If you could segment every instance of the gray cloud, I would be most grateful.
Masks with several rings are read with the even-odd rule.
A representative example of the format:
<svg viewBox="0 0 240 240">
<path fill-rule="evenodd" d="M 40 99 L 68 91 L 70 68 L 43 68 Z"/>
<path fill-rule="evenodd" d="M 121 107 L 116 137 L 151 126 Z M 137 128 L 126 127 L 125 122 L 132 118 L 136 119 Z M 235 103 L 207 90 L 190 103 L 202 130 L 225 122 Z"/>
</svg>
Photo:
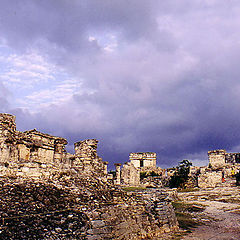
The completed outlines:
<svg viewBox="0 0 240 240">
<path fill-rule="evenodd" d="M 125 162 L 131 151 L 156 151 L 159 156 L 159 163 L 165 166 L 175 164 L 183 158 L 190 157 L 205 159 L 207 150 L 217 148 L 233 148 L 240 145 L 240 139 L 237 134 L 239 129 L 240 86 L 239 82 L 240 38 L 238 33 L 240 22 L 239 12 L 240 4 L 236 1 L 227 2 L 221 1 L 119 1 L 46 1 L 2 1 L 0 9 L 0 34 L 14 50 L 20 51 L 36 49 L 52 61 L 62 66 L 83 82 L 83 87 L 91 89 L 93 93 L 75 94 L 72 99 L 58 105 L 53 105 L 36 114 L 16 109 L 11 111 L 18 115 L 20 128 L 37 127 L 41 130 L 64 136 L 70 140 L 70 144 L 80 139 L 96 137 L 100 140 L 100 152 L 106 160 Z M 108 33 L 115 35 L 118 46 L 113 54 L 106 53 L 98 36 L 106 37 Z M 96 36 L 96 41 L 89 41 L 88 36 Z"/>
<path fill-rule="evenodd" d="M 1 112 L 6 112 L 7 110 L 8 108 L 9 110 L 9 99 L 11 95 L 10 91 L 0 82 L 0 106 Z"/>
</svg>

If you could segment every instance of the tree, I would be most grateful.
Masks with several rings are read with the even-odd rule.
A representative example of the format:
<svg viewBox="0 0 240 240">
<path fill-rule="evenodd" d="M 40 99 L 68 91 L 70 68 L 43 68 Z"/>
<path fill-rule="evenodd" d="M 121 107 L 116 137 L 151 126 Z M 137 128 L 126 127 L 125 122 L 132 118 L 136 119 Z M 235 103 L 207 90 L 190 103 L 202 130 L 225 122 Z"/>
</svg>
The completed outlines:
<svg viewBox="0 0 240 240">
<path fill-rule="evenodd" d="M 190 167 L 193 164 L 190 161 L 185 159 L 180 162 L 176 168 L 176 170 L 170 180 L 169 185 L 172 188 L 176 188 L 183 187 L 184 185 L 187 181 L 189 177 Z"/>
</svg>

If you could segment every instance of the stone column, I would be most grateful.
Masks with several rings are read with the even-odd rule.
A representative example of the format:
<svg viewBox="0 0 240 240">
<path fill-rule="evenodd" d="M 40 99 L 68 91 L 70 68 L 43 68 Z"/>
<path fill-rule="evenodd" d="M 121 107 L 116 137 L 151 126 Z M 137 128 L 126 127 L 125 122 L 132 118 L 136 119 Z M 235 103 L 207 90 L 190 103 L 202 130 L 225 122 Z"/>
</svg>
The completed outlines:
<svg viewBox="0 0 240 240">
<path fill-rule="evenodd" d="M 104 167 L 104 174 L 107 175 L 108 173 L 107 169 L 108 163 L 107 161 L 103 161 Z"/>
<path fill-rule="evenodd" d="M 59 138 L 54 141 L 54 162 L 56 162 L 60 163 L 64 162 L 65 158 L 66 158 L 66 154 L 65 145 L 68 143 L 66 139 L 60 138 Z"/>
<path fill-rule="evenodd" d="M 16 160 L 18 159 L 18 151 L 15 145 L 16 135 L 16 125 L 15 121 L 16 117 L 15 116 L 10 114 L 0 113 L 0 161 L 2 162 Z"/>
<path fill-rule="evenodd" d="M 118 185 L 120 185 L 121 181 L 121 168 L 120 170 L 121 164 L 119 163 L 115 163 L 114 166 L 115 164 L 116 172 L 116 178 L 115 183 Z"/>
</svg>

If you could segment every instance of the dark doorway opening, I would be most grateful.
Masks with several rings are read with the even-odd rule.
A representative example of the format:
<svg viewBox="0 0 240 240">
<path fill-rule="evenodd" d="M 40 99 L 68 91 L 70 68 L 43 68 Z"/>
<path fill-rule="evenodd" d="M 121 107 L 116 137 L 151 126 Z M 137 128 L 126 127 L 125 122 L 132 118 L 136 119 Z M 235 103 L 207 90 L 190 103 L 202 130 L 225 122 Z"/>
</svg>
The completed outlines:
<svg viewBox="0 0 240 240">
<path fill-rule="evenodd" d="M 144 163 L 143 160 L 140 160 L 140 167 L 144 167 Z"/>
<path fill-rule="evenodd" d="M 236 154 L 235 157 L 235 161 L 236 163 L 240 163 L 240 154 Z"/>
</svg>

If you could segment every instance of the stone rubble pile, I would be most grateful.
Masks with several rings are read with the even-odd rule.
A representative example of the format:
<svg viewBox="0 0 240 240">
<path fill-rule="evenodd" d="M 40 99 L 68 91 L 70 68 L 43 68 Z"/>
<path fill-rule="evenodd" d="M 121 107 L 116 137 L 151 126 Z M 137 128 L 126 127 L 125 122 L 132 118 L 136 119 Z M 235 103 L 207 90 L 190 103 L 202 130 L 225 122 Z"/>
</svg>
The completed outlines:
<svg viewBox="0 0 240 240">
<path fill-rule="evenodd" d="M 0 239 L 87 239 L 91 240 L 110 239 L 160 239 L 164 233 L 174 231 L 178 229 L 178 225 L 176 219 L 171 203 L 166 194 L 158 190 L 149 190 L 146 192 L 125 192 L 113 185 L 102 182 L 100 178 L 91 178 L 93 177 L 63 172 L 59 172 L 50 180 L 46 180 L 22 178 L 15 179 L 5 178 L 0 178 L 0 216 L 1 220 L 0 225 Z"/>
</svg>

